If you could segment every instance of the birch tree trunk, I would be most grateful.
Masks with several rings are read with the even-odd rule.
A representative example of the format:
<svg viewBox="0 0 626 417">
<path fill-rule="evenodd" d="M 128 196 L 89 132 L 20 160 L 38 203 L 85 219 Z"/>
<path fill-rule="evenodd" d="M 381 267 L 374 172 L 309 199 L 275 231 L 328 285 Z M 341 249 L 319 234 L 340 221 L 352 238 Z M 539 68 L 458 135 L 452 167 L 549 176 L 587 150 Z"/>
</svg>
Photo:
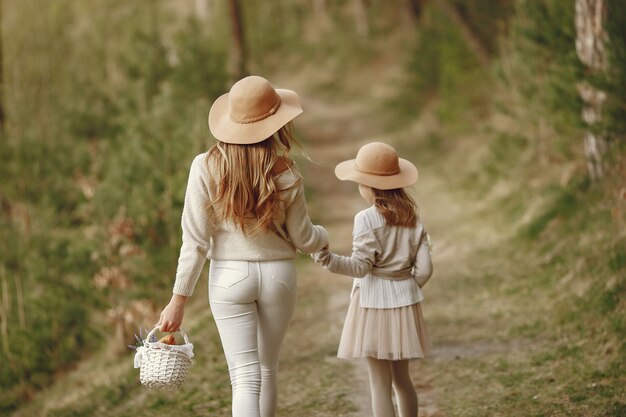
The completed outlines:
<svg viewBox="0 0 626 417">
<path fill-rule="evenodd" d="M 233 45 L 232 62 L 233 74 L 237 80 L 243 78 L 247 73 L 247 67 L 246 63 L 247 59 L 247 53 L 245 45 L 243 23 L 242 24 L 241 9 L 239 0 L 229 0 L 229 10 L 231 25 L 231 30 Z"/>
<path fill-rule="evenodd" d="M 603 0 L 576 0 L 575 9 L 576 42 L 575 46 L 577 54 L 582 63 L 594 74 L 605 70 L 607 63 L 605 50 L 604 46 L 607 40 L 607 35 L 603 27 L 606 17 L 606 5 Z M 584 148 L 589 175 L 592 180 L 597 180 L 603 176 L 605 171 L 604 162 L 604 156 L 607 146 L 605 134 L 594 132 L 593 126 L 601 120 L 602 114 L 602 106 L 606 99 L 606 93 L 595 88 L 584 80 L 577 87 L 584 104 L 582 112 L 582 119 L 589 127 L 584 136 Z"/>
</svg>

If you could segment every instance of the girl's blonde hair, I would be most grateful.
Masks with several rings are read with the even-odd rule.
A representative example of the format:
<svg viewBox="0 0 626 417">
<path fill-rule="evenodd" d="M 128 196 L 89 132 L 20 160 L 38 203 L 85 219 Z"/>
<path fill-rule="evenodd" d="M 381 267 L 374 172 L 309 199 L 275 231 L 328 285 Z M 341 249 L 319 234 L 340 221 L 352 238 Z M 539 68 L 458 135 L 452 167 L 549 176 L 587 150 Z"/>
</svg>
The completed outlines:
<svg viewBox="0 0 626 417">
<path fill-rule="evenodd" d="M 407 194 L 403 188 L 384 190 L 371 188 L 374 198 L 374 205 L 383 216 L 388 225 L 395 225 L 409 227 L 415 227 L 417 220 L 417 205 L 410 195 Z"/>
<path fill-rule="evenodd" d="M 279 195 L 280 190 L 276 182 L 276 175 L 291 166 L 289 153 L 293 144 L 299 144 L 293 135 L 293 126 L 290 122 L 273 135 L 262 142 L 245 145 L 218 142 L 208 150 L 206 160 L 215 186 L 207 209 L 212 209 L 217 221 L 231 220 L 246 234 L 275 229 L 273 221 L 281 209 Z"/>
</svg>

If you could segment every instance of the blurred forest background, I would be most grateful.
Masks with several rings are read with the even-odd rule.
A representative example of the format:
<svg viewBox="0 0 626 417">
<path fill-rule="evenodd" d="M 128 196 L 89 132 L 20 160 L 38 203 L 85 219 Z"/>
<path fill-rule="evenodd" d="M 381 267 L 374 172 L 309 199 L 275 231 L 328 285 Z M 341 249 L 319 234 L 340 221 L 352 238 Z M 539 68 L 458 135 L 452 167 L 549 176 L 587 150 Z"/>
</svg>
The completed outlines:
<svg viewBox="0 0 626 417">
<path fill-rule="evenodd" d="M 488 201 L 485 217 L 507 231 L 507 238 L 481 256 L 486 262 L 466 276 L 480 289 L 543 313 L 505 331 L 504 339 L 555 340 L 515 371 L 504 361 L 482 373 L 501 382 L 498 390 L 478 391 L 483 399 L 460 394 L 477 379 L 441 377 L 440 407 L 446 415 L 626 415 L 626 157 L 626 8 L 621 0 L 301 0 L 286 1 L 164 0 L 3 0 L 1 5 L 0 149 L 0 414 L 18 412 L 82 362 L 98 354 L 112 337 L 120 348 L 106 363 L 124 352 L 140 322 L 150 326 L 171 292 L 180 241 L 179 223 L 189 162 L 211 142 L 205 118 L 212 101 L 244 73 L 262 74 L 277 86 L 294 89 L 341 108 L 343 102 L 365 101 L 388 131 L 405 137 L 394 145 L 430 175 L 439 175 L 447 191 L 462 201 Z M 72 405 L 45 406 L 49 416 L 127 415 L 98 413 L 94 404 L 124 402 L 124 393 L 136 392 L 136 373 L 127 372 Z M 170 409 L 171 400 L 151 398 L 152 413 Z M 522 393 L 529 386 L 546 397 L 543 405 Z M 549 377 L 522 369 L 552 369 Z M 500 412 L 476 409 L 488 401 Z M 479 229 L 469 242 L 483 239 Z M 128 415 L 141 415 L 129 405 Z"/>
</svg>

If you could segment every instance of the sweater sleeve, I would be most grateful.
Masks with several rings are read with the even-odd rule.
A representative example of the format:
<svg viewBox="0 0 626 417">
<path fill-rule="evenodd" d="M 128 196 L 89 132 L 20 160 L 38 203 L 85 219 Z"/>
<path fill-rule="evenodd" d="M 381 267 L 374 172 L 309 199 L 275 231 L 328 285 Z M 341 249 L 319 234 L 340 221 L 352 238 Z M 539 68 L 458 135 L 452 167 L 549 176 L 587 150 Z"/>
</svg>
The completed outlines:
<svg viewBox="0 0 626 417">
<path fill-rule="evenodd" d="M 376 253 L 380 251 L 380 246 L 374 234 L 363 224 L 364 218 L 358 215 L 355 218 L 353 236 L 353 246 L 351 256 L 344 256 L 333 253 L 327 250 L 323 250 L 313 255 L 315 261 L 322 264 L 324 268 L 334 273 L 360 278 L 365 276 L 371 269 L 375 262 L 376 257 Z"/>
<path fill-rule="evenodd" d="M 191 166 L 185 197 L 181 222 L 182 232 L 182 244 L 179 257 L 173 293 L 186 296 L 191 296 L 205 263 L 210 245 L 210 239 L 213 229 L 206 206 L 209 201 L 209 195 L 207 187 L 202 178 L 202 166 L 204 154 L 196 156 Z"/>
<path fill-rule="evenodd" d="M 313 225 L 309 217 L 308 211 L 304 194 L 304 187 L 300 178 L 290 191 L 295 194 L 286 210 L 285 226 L 291 240 L 296 248 L 305 253 L 310 253 L 315 252 L 328 245 L 328 236 L 326 230 L 321 226 L 317 225 Z"/>
<path fill-rule="evenodd" d="M 414 263 L 413 271 L 413 275 L 421 289 L 429 280 L 433 272 L 433 267 L 430 252 L 430 237 L 424 229 L 422 229 L 422 234 Z"/>
</svg>

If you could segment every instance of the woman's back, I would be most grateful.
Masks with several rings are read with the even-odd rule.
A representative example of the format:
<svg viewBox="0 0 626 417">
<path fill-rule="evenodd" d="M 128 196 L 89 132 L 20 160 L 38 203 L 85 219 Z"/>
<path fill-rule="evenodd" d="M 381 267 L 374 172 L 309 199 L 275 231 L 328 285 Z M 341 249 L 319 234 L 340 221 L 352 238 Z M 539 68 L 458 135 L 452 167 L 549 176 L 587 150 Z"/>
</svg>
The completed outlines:
<svg viewBox="0 0 626 417">
<path fill-rule="evenodd" d="M 216 186 L 215 178 L 207 164 L 206 152 L 197 156 L 192 162 L 182 218 L 183 240 L 180 254 L 174 291 L 180 294 L 190 295 L 199 275 L 206 258 L 217 260 L 241 260 L 246 261 L 295 259 L 296 248 L 308 254 L 320 248 L 327 240 L 327 234 L 323 228 L 312 224 L 309 218 L 304 193 L 302 178 L 294 165 L 276 175 L 276 183 L 280 191 L 280 210 L 276 211 L 273 228 L 252 233 L 244 232 L 233 219 L 218 220 L 209 205 L 213 198 Z"/>
<path fill-rule="evenodd" d="M 296 249 L 309 253 L 319 246 L 320 239 L 325 238 L 325 234 L 316 232 L 319 228 L 314 227 L 309 220 L 304 195 L 304 189 L 301 175 L 296 166 L 285 159 L 281 159 L 273 171 L 279 194 L 280 203 L 273 216 L 272 226 L 268 229 L 244 233 L 236 222 L 231 219 L 216 221 L 211 238 L 212 242 L 209 258 L 223 260 L 268 260 L 291 259 L 295 258 Z M 205 169 L 203 173 L 208 189 L 210 198 L 214 196 L 215 181 Z"/>
</svg>

